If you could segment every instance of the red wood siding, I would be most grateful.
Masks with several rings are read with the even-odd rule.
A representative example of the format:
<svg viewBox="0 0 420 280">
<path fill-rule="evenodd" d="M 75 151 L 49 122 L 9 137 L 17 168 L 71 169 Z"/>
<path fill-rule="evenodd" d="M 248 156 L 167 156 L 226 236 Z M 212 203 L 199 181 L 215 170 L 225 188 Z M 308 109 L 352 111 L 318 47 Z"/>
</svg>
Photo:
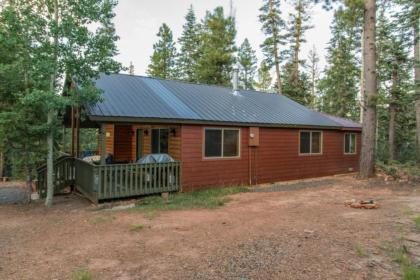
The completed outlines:
<svg viewBox="0 0 420 280">
<path fill-rule="evenodd" d="M 256 179 L 257 183 L 264 183 L 276 181 L 325 176 L 349 172 L 352 168 L 354 172 L 358 166 L 358 158 L 360 143 L 360 135 L 357 135 L 357 151 L 356 155 L 344 155 L 344 131 L 323 130 L 323 140 L 322 155 L 299 155 L 299 129 L 280 129 L 260 128 L 260 145 L 256 151 Z"/>
<path fill-rule="evenodd" d="M 181 158 L 182 162 L 182 183 L 183 191 L 211 186 L 223 186 L 243 184 L 247 184 L 249 180 L 248 177 L 248 128 L 241 128 L 240 134 L 241 134 L 240 159 L 203 159 L 203 135 L 204 126 L 198 126 L 190 125 L 188 126 L 182 126 L 182 141 L 181 148 L 182 154 Z"/>
<path fill-rule="evenodd" d="M 248 184 L 251 173 L 252 183 L 262 183 L 304 178 L 315 177 L 344 173 L 357 170 L 360 147 L 360 133 L 357 133 L 357 155 L 344 155 L 344 131 L 323 130 L 323 155 L 299 155 L 299 129 L 265 128 L 260 128 L 259 135 L 259 147 L 248 148 L 248 128 L 241 128 L 241 155 L 239 159 L 203 159 L 202 153 L 203 149 L 203 126 L 185 125 L 182 129 L 182 142 L 181 146 L 182 156 L 182 182 L 183 190 L 188 190 L 212 186 Z M 251 155 L 251 161 L 249 161 L 249 151 Z"/>
</svg>

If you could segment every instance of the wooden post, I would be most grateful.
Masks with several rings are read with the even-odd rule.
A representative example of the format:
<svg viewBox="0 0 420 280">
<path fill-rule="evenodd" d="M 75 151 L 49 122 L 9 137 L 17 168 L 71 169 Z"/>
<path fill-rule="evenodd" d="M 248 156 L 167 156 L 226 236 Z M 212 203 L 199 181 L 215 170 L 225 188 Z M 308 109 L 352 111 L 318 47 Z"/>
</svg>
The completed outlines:
<svg viewBox="0 0 420 280">
<path fill-rule="evenodd" d="M 106 164 L 105 160 L 106 154 L 106 126 L 105 124 L 101 124 L 100 130 L 101 138 L 100 159 L 101 166 Z"/>
<path fill-rule="evenodd" d="M 4 155 L 3 151 L 0 151 L 0 177 L 3 177 L 4 173 Z"/>
<path fill-rule="evenodd" d="M 71 156 L 74 157 L 75 157 L 75 142 L 74 144 L 75 136 L 75 115 L 74 108 L 72 105 L 71 110 Z"/>
<path fill-rule="evenodd" d="M 78 106 L 76 109 L 76 143 L 76 157 L 79 157 L 80 155 L 80 109 Z"/>
</svg>

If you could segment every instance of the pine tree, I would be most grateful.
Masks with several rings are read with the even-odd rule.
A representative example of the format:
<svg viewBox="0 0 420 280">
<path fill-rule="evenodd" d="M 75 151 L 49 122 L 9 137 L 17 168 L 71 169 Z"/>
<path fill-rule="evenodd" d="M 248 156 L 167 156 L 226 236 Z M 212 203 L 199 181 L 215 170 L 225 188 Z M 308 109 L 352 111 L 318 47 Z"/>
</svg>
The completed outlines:
<svg viewBox="0 0 420 280">
<path fill-rule="evenodd" d="M 197 80 L 196 75 L 196 71 L 199 49 L 200 43 L 199 30 L 199 26 L 196 21 L 195 13 L 192 4 L 189 9 L 185 18 L 186 22 L 183 26 L 182 34 L 178 41 L 180 45 L 180 51 L 177 62 L 177 65 L 180 79 L 190 82 L 194 82 Z"/>
<path fill-rule="evenodd" d="M 281 17 L 280 4 L 280 0 L 263 0 L 263 5 L 260 9 L 261 14 L 259 15 L 259 19 L 262 24 L 262 30 L 267 37 L 261 45 L 262 50 L 265 56 L 266 63 L 270 68 L 274 66 L 276 71 L 276 86 L 278 93 L 282 93 L 282 82 L 280 70 L 281 59 L 280 54 L 280 47 L 285 44 L 284 37 L 281 31 L 285 29 L 285 24 Z"/>
<path fill-rule="evenodd" d="M 235 20 L 233 17 L 224 15 L 224 11 L 222 7 L 218 7 L 212 12 L 207 11 L 206 15 L 202 23 L 202 32 L 200 36 L 201 42 L 199 56 L 197 63 L 196 73 L 198 82 L 210 84 L 222 85 L 226 86 L 230 85 L 232 68 L 235 61 L 234 54 L 236 50 L 235 43 L 236 29 L 235 24 Z"/>
<path fill-rule="evenodd" d="M 412 43 L 413 57 L 414 79 L 415 107 L 416 122 L 417 148 L 417 162 L 420 162 L 420 5 L 418 0 L 395 0 L 400 6 L 400 10 L 397 15 L 397 20 L 401 23 L 401 27 L 399 30 L 400 33 L 408 33 Z"/>
<path fill-rule="evenodd" d="M 152 77 L 156 77 L 166 79 L 176 78 L 175 64 L 176 60 L 176 50 L 172 32 L 167 24 L 163 23 L 159 29 L 157 35 L 159 39 L 153 46 L 154 51 L 150 59 L 151 61 L 148 67 L 147 74 Z"/>
<path fill-rule="evenodd" d="M 376 0 L 365 0 L 363 10 L 364 10 L 363 29 L 363 80 L 364 84 L 363 105 L 364 111 L 363 109 L 362 139 L 359 172 L 358 178 L 365 179 L 374 175 L 374 161 L 376 137 L 377 107 L 377 103 L 376 105 L 378 95 L 377 82 L 376 61 L 377 63 L 376 40 Z"/>
<path fill-rule="evenodd" d="M 245 89 L 253 89 L 254 79 L 255 74 L 257 66 L 257 60 L 255 52 L 252 48 L 247 38 L 245 39 L 239 48 L 238 53 L 238 63 L 241 65 L 239 75 L 240 86 Z"/>
<path fill-rule="evenodd" d="M 322 111 L 342 117 L 351 118 L 357 121 L 359 112 L 357 103 L 358 85 L 360 74 L 360 69 L 357 58 L 360 54 L 360 41 L 361 27 L 359 23 L 361 15 L 354 12 L 354 10 L 347 8 L 340 8 L 335 12 L 333 23 L 331 28 L 332 38 L 329 44 L 327 58 L 328 65 L 324 76 L 319 83 L 319 87 L 322 97 Z"/>
<path fill-rule="evenodd" d="M 308 55 L 306 67 L 310 78 L 311 84 L 311 88 L 312 104 L 309 105 L 313 108 L 320 109 L 320 99 L 317 93 L 317 90 L 320 73 L 319 74 L 319 70 L 320 72 L 319 65 L 318 66 L 320 59 L 316 49 L 315 45 L 314 44 L 311 50 L 310 50 Z"/>
<path fill-rule="evenodd" d="M 284 77 L 285 79 L 289 79 L 294 86 L 298 86 L 300 73 L 299 71 L 299 67 L 302 62 L 299 58 L 299 54 L 301 49 L 302 44 L 306 42 L 305 37 L 305 32 L 313 27 L 307 23 L 310 21 L 310 2 L 307 0 L 296 0 L 294 6 L 294 13 L 289 13 L 288 34 L 287 32 L 286 38 L 290 46 L 290 52 L 289 50 L 290 59 L 292 62 L 292 69 L 289 77 Z"/>
<path fill-rule="evenodd" d="M 414 133 L 415 129 L 415 117 L 412 105 L 415 101 L 412 89 L 413 84 L 410 78 L 411 74 L 411 64 L 409 58 L 410 40 L 411 34 L 407 32 L 398 32 L 404 27 L 398 18 L 391 18 L 388 12 L 397 9 L 390 1 L 378 1 L 377 47 L 378 53 L 378 92 L 379 96 L 378 101 L 378 117 L 376 158 L 380 160 L 414 160 L 412 151 L 415 145 Z"/>
<path fill-rule="evenodd" d="M 297 80 L 297 84 L 295 84 L 289 79 L 285 79 L 283 82 L 283 94 L 287 96 L 297 102 L 303 105 L 309 105 L 313 103 L 313 97 L 311 94 L 311 82 L 309 76 L 304 72 L 300 72 Z M 282 68 L 282 77 L 289 77 L 293 75 L 293 71 L 295 70 L 293 62 L 287 62 Z"/>
<path fill-rule="evenodd" d="M 266 91 L 267 93 L 271 87 L 272 82 L 272 78 L 270 74 L 270 67 L 265 63 L 267 62 L 263 61 L 260 64 L 260 66 L 257 72 L 257 80 L 255 83 L 255 88 L 261 91 Z"/>
</svg>

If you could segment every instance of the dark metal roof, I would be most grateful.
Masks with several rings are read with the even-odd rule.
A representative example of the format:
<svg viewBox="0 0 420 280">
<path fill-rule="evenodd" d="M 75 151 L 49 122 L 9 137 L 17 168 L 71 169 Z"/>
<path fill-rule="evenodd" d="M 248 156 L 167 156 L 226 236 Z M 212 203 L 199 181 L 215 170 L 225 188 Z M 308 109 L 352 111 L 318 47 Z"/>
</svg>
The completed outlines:
<svg viewBox="0 0 420 280">
<path fill-rule="evenodd" d="M 114 74 L 108 75 L 102 74 L 96 82 L 96 86 L 103 91 L 102 97 L 103 101 L 88 107 L 88 116 L 95 120 L 115 118 L 123 119 L 134 118 L 160 120 L 158 119 L 194 122 L 212 122 L 267 125 L 272 126 L 296 126 L 309 127 L 314 126 L 321 127 L 342 128 L 343 124 L 322 114 L 307 108 L 282 95 L 248 90 L 239 90 L 239 94 L 235 95 L 230 88 L 168 80 L 122 74 Z"/>
<path fill-rule="evenodd" d="M 319 113 L 330 119 L 338 123 L 343 127 L 348 128 L 362 128 L 361 124 L 359 123 L 357 123 L 349 119 L 339 117 L 324 113 Z"/>
</svg>

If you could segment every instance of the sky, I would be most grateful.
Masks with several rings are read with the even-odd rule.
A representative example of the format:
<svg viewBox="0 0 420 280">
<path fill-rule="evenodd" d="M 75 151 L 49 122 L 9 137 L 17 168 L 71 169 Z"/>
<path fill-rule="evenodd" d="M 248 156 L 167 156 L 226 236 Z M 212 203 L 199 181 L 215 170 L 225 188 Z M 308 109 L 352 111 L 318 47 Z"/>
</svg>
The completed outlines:
<svg viewBox="0 0 420 280">
<path fill-rule="evenodd" d="M 136 75 L 145 75 L 153 50 L 153 44 L 158 40 L 156 35 L 161 24 L 166 23 L 171 28 L 175 41 L 180 37 L 188 8 L 192 3 L 198 20 L 202 19 L 207 10 L 212 10 L 218 6 L 223 6 L 227 15 L 230 10 L 230 0 L 125 0 L 120 0 L 115 10 L 116 16 L 114 20 L 117 34 L 120 38 L 117 44 L 119 51 L 117 58 L 126 68 L 132 60 Z M 261 25 L 258 20 L 259 10 L 263 0 L 233 0 L 233 4 L 237 30 L 236 43 L 238 47 L 247 37 L 256 53 L 259 62 L 264 59 L 259 46 L 265 37 L 261 30 Z M 320 57 L 320 68 L 324 69 L 327 43 L 330 39 L 330 32 L 329 27 L 332 20 L 332 13 L 323 10 L 320 4 L 312 8 L 312 17 L 311 24 L 315 27 L 307 31 L 306 38 L 307 42 L 302 46 L 301 58 L 306 58 L 310 49 L 315 46 Z M 287 19 L 291 10 L 290 6 L 283 5 L 283 18 Z"/>
</svg>

